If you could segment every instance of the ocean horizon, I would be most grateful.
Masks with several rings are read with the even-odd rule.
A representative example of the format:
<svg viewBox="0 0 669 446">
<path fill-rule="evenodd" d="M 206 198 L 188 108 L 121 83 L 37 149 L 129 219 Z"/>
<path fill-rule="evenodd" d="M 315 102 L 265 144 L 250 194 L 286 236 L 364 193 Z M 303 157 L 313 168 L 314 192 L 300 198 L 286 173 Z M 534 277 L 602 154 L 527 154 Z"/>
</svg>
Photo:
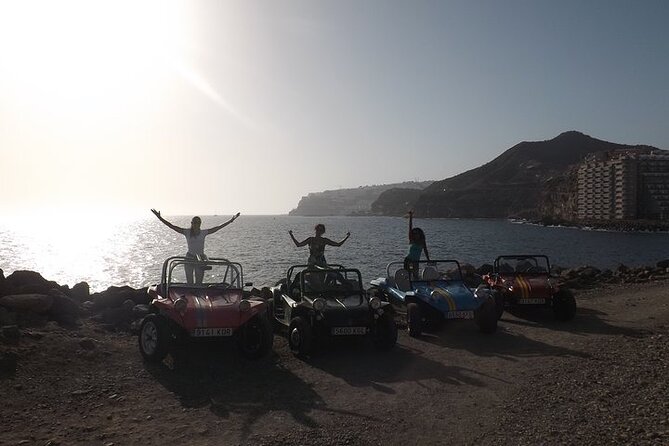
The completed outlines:
<svg viewBox="0 0 669 446">
<path fill-rule="evenodd" d="M 159 282 L 162 263 L 167 257 L 186 254 L 186 242 L 184 236 L 173 231 L 151 216 L 110 221 L 103 219 L 77 223 L 28 224 L 23 219 L 0 219 L 0 267 L 6 276 L 17 270 L 35 270 L 47 279 L 72 286 L 81 281 L 87 282 L 93 291 L 101 291 L 110 286 L 127 285 L 138 288 Z M 407 236 L 408 220 L 398 217 L 337 216 L 329 217 L 302 217 L 283 215 L 243 215 L 230 225 L 207 237 L 204 251 L 211 257 L 222 257 L 243 264 L 244 281 L 252 281 L 255 286 L 272 285 L 282 278 L 291 265 L 305 263 L 308 257 L 308 247 L 296 248 L 287 232 L 293 230 L 297 240 L 312 236 L 315 223 L 325 223 L 326 237 L 339 242 L 349 230 L 351 238 L 340 247 L 327 247 L 325 253 L 327 261 L 360 269 L 365 283 L 385 275 L 387 263 L 404 259 L 408 246 Z M 614 268 L 621 264 L 632 266 L 652 265 L 669 257 L 669 237 L 666 233 L 601 231 L 567 227 L 547 227 L 505 220 L 473 219 L 416 219 L 415 226 L 424 228 L 431 259 L 453 259 L 476 266 L 493 262 L 498 255 L 521 254 L 546 254 L 553 266 L 572 267 L 590 265 L 601 269 Z M 202 215 L 203 229 L 215 226 L 229 219 L 229 215 Z M 166 216 L 176 226 L 188 227 L 192 216 Z"/>
</svg>

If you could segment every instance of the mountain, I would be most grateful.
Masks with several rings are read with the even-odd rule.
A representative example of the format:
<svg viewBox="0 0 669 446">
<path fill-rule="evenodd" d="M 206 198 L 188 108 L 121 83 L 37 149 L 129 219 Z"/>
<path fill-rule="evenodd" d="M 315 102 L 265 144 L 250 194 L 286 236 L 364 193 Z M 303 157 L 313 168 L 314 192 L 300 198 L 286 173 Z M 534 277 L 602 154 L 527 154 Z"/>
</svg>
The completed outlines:
<svg viewBox="0 0 669 446">
<path fill-rule="evenodd" d="M 298 204 L 297 208 L 290 211 L 288 215 L 305 216 L 361 215 L 366 215 L 371 213 L 371 206 L 385 190 L 395 188 L 399 188 L 419 191 L 430 185 L 432 181 L 420 182 L 412 182 L 408 182 L 383 185 L 361 186 L 357 188 L 330 190 L 315 193 L 311 193 L 302 197 Z"/>
<path fill-rule="evenodd" d="M 623 145 L 596 139 L 576 131 L 568 131 L 548 141 L 522 142 L 512 147 L 493 160 L 481 166 L 450 178 L 435 182 L 418 193 L 397 188 L 385 191 L 370 207 L 384 215 L 402 215 L 412 207 L 418 217 L 504 218 L 513 217 L 538 218 L 547 216 L 562 218 L 569 215 L 575 207 L 575 190 L 576 166 L 587 154 L 618 150 L 648 150 L 654 147 Z"/>
</svg>

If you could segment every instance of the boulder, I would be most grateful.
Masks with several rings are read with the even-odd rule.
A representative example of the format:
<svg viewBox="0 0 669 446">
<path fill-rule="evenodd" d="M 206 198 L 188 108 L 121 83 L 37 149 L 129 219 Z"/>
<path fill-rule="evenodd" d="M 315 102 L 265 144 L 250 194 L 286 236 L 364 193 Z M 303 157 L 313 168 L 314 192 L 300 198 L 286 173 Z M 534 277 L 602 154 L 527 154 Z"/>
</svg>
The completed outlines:
<svg viewBox="0 0 669 446">
<path fill-rule="evenodd" d="M 3 307 L 0 307 L 0 326 L 9 325 L 15 325 L 17 322 L 16 314 L 13 312 Z"/>
<path fill-rule="evenodd" d="M 484 264 L 479 268 L 477 270 L 477 274 L 481 275 L 481 276 L 492 273 L 494 268 L 493 269 L 493 265 L 489 264 Z"/>
<path fill-rule="evenodd" d="M 57 290 L 52 290 L 50 295 L 53 299 L 53 304 L 50 313 L 52 319 L 61 324 L 72 325 L 76 323 L 80 313 L 80 309 L 79 305 L 76 301 Z"/>
<path fill-rule="evenodd" d="M 132 309 L 133 319 L 140 319 L 149 314 L 150 310 L 150 309 L 149 305 L 143 304 L 138 304 L 140 305 L 135 305 Z"/>
<path fill-rule="evenodd" d="M 18 342 L 21 334 L 19 329 L 17 325 L 9 325 L 1 327 L 0 331 L 0 335 L 6 340 L 10 342 L 14 343 Z"/>
<path fill-rule="evenodd" d="M 669 268 L 669 259 L 665 259 L 658 262 L 657 261 L 656 267 L 664 269 Z"/>
<path fill-rule="evenodd" d="M 600 270 L 594 267 L 590 266 L 584 266 L 580 268 L 579 268 L 577 272 L 580 277 L 583 278 L 588 279 L 592 279 L 599 275 L 600 274 Z"/>
<path fill-rule="evenodd" d="M 43 294 L 19 294 L 17 295 L 7 295 L 0 298 L 0 306 L 7 308 L 11 310 L 38 313 L 45 313 L 49 311 L 53 303 L 53 299 L 51 296 Z"/>
<path fill-rule="evenodd" d="M 132 300 L 136 304 L 145 304 L 149 303 L 147 288 L 144 288 L 137 290 L 128 286 L 117 287 L 113 286 L 102 292 L 93 294 L 90 296 L 95 305 L 95 310 L 100 310 L 106 308 L 116 308 L 120 307 L 128 300 Z"/>
<path fill-rule="evenodd" d="M 90 297 L 90 290 L 89 286 L 87 282 L 80 282 L 74 285 L 70 291 L 69 296 L 75 300 L 80 303 L 87 301 Z"/>
</svg>

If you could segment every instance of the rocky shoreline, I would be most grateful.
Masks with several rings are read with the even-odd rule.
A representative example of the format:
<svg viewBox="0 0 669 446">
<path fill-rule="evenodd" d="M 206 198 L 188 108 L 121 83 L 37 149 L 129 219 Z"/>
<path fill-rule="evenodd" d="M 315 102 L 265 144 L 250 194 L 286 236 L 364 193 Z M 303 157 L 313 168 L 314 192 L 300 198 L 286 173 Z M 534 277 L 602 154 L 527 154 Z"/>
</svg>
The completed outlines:
<svg viewBox="0 0 669 446">
<path fill-rule="evenodd" d="M 149 311 L 149 298 L 146 287 L 137 289 L 127 286 L 111 286 L 102 292 L 90 293 L 89 285 L 85 282 L 78 283 L 73 286 L 59 284 L 43 277 L 38 272 L 18 270 L 6 277 L 0 268 L 0 326 L 2 333 L 15 332 L 20 328 L 44 325 L 50 320 L 64 326 L 74 326 L 83 318 L 89 319 L 105 330 L 135 333 L 142 319 Z M 615 269 L 601 269 L 591 266 L 585 266 L 570 268 L 556 266 L 552 268 L 552 273 L 559 281 L 561 285 L 574 290 L 590 289 L 612 284 L 638 284 L 669 279 L 669 259 L 657 262 L 656 265 L 631 268 L 621 264 Z M 493 265 L 487 264 L 476 267 L 470 264 L 463 264 L 461 268 L 465 282 L 471 287 L 475 287 L 483 283 L 482 276 L 493 271 Z M 266 290 L 254 289 L 244 292 L 261 296 Z"/>
</svg>

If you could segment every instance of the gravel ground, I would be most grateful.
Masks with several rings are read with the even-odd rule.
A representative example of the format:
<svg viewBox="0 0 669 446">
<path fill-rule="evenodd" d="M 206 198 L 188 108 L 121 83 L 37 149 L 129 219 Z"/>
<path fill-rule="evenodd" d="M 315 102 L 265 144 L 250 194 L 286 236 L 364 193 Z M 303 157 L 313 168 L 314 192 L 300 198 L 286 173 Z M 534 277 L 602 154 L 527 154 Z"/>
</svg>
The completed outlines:
<svg viewBox="0 0 669 446">
<path fill-rule="evenodd" d="M 75 330 L 53 325 L 23 330 L 18 343 L 0 343 L 0 354 L 14 353 L 19 361 L 16 374 L 0 377 L 0 445 L 14 445 L 251 444 L 470 444 L 475 445 L 520 444 L 640 444 L 669 445 L 669 301 L 666 281 L 647 284 L 602 288 L 577 295 L 579 310 L 573 322 L 557 323 L 549 313 L 505 314 L 495 335 L 479 334 L 472 322 L 453 322 L 437 333 L 414 339 L 402 332 L 397 347 L 389 353 L 378 352 L 365 343 L 337 344 L 305 361 L 292 357 L 283 338 L 276 336 L 272 356 L 252 363 L 237 358 L 231 345 L 216 351 L 191 350 L 156 367 L 143 364 L 133 335 L 109 333 L 88 320 Z"/>
</svg>

